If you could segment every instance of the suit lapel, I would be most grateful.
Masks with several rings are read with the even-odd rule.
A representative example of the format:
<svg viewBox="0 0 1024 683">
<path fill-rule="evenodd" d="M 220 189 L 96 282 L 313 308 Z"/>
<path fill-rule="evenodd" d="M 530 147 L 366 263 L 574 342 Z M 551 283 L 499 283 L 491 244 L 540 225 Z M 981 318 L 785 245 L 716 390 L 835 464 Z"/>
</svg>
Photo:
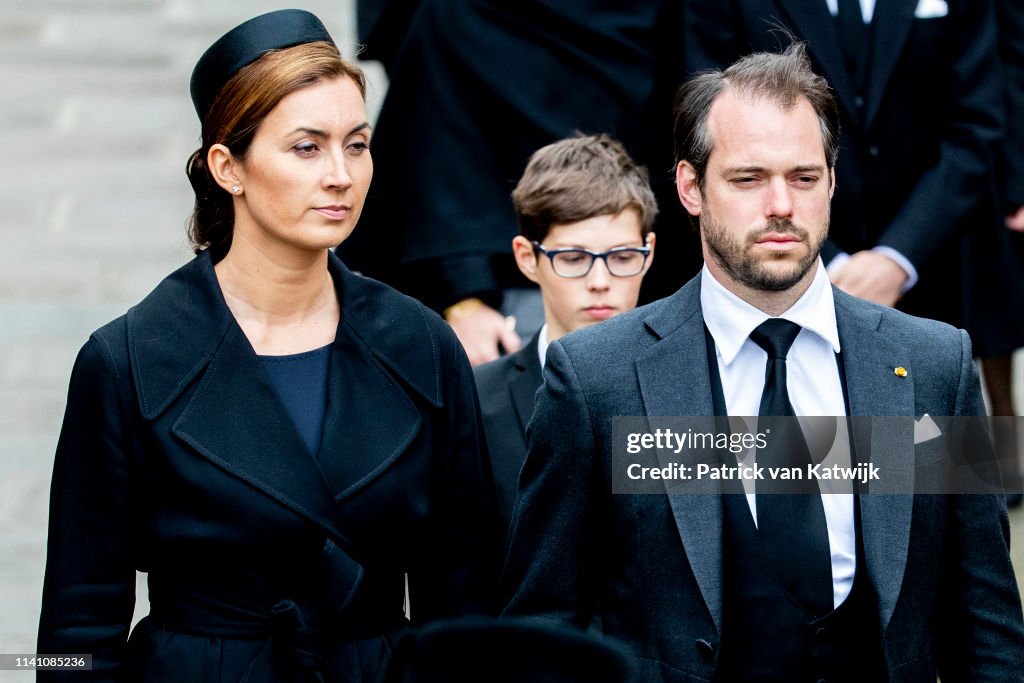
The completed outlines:
<svg viewBox="0 0 1024 683">
<path fill-rule="evenodd" d="M 841 49 L 835 19 L 830 15 L 824 0 L 777 0 L 788 16 L 797 35 L 803 36 L 807 43 L 809 51 L 818 64 L 824 77 L 828 80 L 843 108 L 852 114 L 849 118 L 853 125 L 858 125 L 857 117 L 852 115 L 858 111 L 855 101 L 857 94 L 854 82 L 846 67 L 844 56 Z"/>
<path fill-rule="evenodd" d="M 543 381 L 538 349 L 539 343 L 539 332 L 527 344 L 517 355 L 513 366 L 510 371 L 508 390 L 520 424 L 524 434 L 533 413 L 536 393 Z"/>
<path fill-rule="evenodd" d="M 838 327 L 850 398 L 850 410 L 852 416 L 880 416 L 886 419 L 872 421 L 870 430 L 854 428 L 855 449 L 860 456 L 870 453 L 870 461 L 879 468 L 885 481 L 896 490 L 911 491 L 914 479 L 913 420 L 892 420 L 894 416 L 915 416 L 913 380 L 896 376 L 894 368 L 902 365 L 913 378 L 913 369 L 904 349 L 884 334 L 881 311 L 834 289 Z M 910 493 L 859 493 L 864 553 L 868 575 L 877 593 L 883 632 L 891 618 L 903 581 L 909 545 L 913 499 Z"/>
<path fill-rule="evenodd" d="M 871 54 L 869 64 L 868 90 L 867 94 L 865 127 L 869 127 L 878 113 L 891 75 L 900 56 L 914 20 L 914 12 L 918 0 L 888 0 L 884 2 L 876 2 L 872 22 Z"/>
<path fill-rule="evenodd" d="M 700 308 L 700 282 L 698 276 L 669 298 L 644 322 L 659 340 L 637 359 L 636 366 L 645 413 L 654 424 L 658 416 L 708 416 L 709 431 L 714 429 L 713 409 L 703 319 Z M 717 629 L 721 632 L 722 600 L 722 504 L 718 482 L 705 479 L 688 489 L 700 495 L 689 493 L 668 495 L 678 532 L 693 574 Z M 659 451 L 658 456 L 663 466 L 676 461 L 676 457 Z"/>
</svg>

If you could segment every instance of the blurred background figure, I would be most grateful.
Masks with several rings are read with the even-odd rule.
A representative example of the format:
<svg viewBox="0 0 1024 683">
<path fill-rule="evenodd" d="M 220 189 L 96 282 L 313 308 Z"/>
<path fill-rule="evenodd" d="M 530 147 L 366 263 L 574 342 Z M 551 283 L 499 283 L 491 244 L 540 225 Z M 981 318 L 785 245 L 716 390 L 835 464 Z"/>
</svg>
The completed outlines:
<svg viewBox="0 0 1024 683">
<path fill-rule="evenodd" d="M 426 0 L 407 2 L 359 2 L 358 8 L 366 56 L 383 60 L 391 80 L 372 143 L 379 165 L 360 232 L 339 250 L 355 269 L 392 284 L 446 314 L 474 364 L 496 359 L 501 351 L 516 351 L 543 323 L 539 294 L 516 268 L 510 246 L 517 229 L 510 193 L 530 154 L 543 145 L 578 131 L 588 134 L 606 132 L 618 137 L 636 160 L 652 169 L 655 191 L 668 194 L 666 225 L 684 226 L 669 176 L 670 101 L 675 88 L 682 81 L 681 4 L 664 0 L 612 3 L 595 0 L 528 0 L 521 2 Z M 699 267 L 695 260 L 688 269 L 679 261 L 661 276 L 654 267 L 645 294 L 648 298 L 672 291 Z M 673 246 L 692 238 L 684 228 L 660 231 L 663 249 L 699 258 L 699 250 Z M 516 330 L 512 331 L 507 315 L 515 316 Z"/>
<path fill-rule="evenodd" d="M 1019 233 L 1024 232 L 1024 0 L 999 0 L 999 41 L 1004 70 L 1004 93 L 1007 110 L 1006 144 L 1002 145 L 1005 179 L 1004 189 L 1006 224 L 1009 229 Z"/>
<path fill-rule="evenodd" d="M 1018 278 L 1024 279 L 1024 213 L 1024 0 L 998 0 L 999 51 L 1002 59 L 1006 113 L 1005 141 L 1000 145 L 1002 184 L 1001 188 L 1002 208 L 1005 225 L 1009 231 L 1010 251 L 1016 260 Z M 1004 352 L 988 356 L 983 363 L 984 377 L 991 401 L 992 414 L 996 416 L 1012 416 L 1017 414 L 1014 398 L 1014 377 L 1012 348 L 1007 348 Z M 1020 435 L 1014 420 L 998 420 L 996 436 L 1003 476 L 1009 493 L 1007 499 L 1012 508 L 1022 503 L 1020 463 Z M 1002 305 L 1007 315 L 1014 315 L 1019 307 L 1010 299 L 1011 291 Z"/>
</svg>

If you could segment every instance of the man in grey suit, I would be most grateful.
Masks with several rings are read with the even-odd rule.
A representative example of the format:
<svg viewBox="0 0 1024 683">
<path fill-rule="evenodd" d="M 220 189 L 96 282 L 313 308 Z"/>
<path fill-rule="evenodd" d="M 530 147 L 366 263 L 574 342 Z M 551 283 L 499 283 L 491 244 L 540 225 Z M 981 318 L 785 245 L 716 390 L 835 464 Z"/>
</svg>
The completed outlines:
<svg viewBox="0 0 1024 683">
<path fill-rule="evenodd" d="M 529 437 L 530 451 L 522 472 L 503 581 L 504 613 L 587 627 L 596 613 L 605 632 L 631 647 L 637 681 L 845 681 L 1024 680 L 1024 621 L 1009 556 L 1006 508 L 998 495 L 828 494 L 816 490 L 775 494 L 768 482 L 747 495 L 729 495 L 729 484 L 702 482 L 701 493 L 613 494 L 613 416 L 750 416 L 982 416 L 984 409 L 967 333 L 852 298 L 831 287 L 818 254 L 827 234 L 838 146 L 838 114 L 826 81 L 812 73 L 802 43 L 779 55 L 760 53 L 686 83 L 676 99 L 676 185 L 682 205 L 699 220 L 705 268 L 675 295 L 551 343 Z M 913 481 L 935 454 L 951 448 L 942 434 L 919 446 L 911 428 L 869 441 L 871 462 L 895 479 Z M 808 448 L 801 438 L 755 456 L 808 459 Z M 852 457 L 865 456 L 866 444 L 854 437 Z"/>
</svg>

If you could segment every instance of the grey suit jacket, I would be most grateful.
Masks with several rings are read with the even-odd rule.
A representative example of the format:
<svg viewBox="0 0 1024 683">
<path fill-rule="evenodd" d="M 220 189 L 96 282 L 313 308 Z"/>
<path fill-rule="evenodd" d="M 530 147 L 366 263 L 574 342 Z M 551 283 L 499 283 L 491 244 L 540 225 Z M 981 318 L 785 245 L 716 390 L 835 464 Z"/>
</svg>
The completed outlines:
<svg viewBox="0 0 1024 683">
<path fill-rule="evenodd" d="M 711 680 L 716 670 L 722 622 L 722 504 L 716 482 L 707 483 L 707 495 L 613 495 L 610 488 L 613 416 L 714 415 L 697 277 L 672 296 L 551 344 L 530 432 L 530 452 L 522 472 L 502 586 L 505 613 L 585 626 L 598 610 L 606 632 L 632 647 L 637 681 Z M 860 495 L 860 508 L 866 571 L 877 598 L 885 659 L 891 681 L 944 680 L 1021 680 L 1024 675 L 1024 629 L 1018 592 L 1009 558 L 1007 516 L 1001 496 L 893 495 Z M 945 325 L 869 304 L 834 291 L 852 415 L 915 416 L 982 415 L 984 408 L 968 335 Z M 898 476 L 914 477 L 916 456 L 912 432 L 887 438 L 902 445 L 872 449 L 873 461 Z M 893 373 L 897 365 L 908 369 L 905 379 Z"/>
</svg>

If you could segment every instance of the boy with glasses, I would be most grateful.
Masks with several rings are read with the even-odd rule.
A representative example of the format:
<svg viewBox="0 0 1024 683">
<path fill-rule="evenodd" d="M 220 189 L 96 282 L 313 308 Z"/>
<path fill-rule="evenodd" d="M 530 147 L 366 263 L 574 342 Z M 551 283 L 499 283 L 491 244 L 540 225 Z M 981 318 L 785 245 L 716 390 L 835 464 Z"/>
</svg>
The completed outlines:
<svg viewBox="0 0 1024 683">
<path fill-rule="evenodd" d="M 487 442 L 491 455 L 500 509 L 507 528 L 515 498 L 518 475 L 527 454 L 526 428 L 533 411 L 535 393 L 542 383 L 542 369 L 548 344 L 566 334 L 635 308 L 643 276 L 651 265 L 655 243 L 652 225 L 658 209 L 644 168 L 636 165 L 619 142 L 606 135 L 572 137 L 548 145 L 535 152 L 512 195 L 521 232 L 512 242 L 518 269 L 541 289 L 546 324 L 521 350 L 475 369 Z"/>
</svg>

